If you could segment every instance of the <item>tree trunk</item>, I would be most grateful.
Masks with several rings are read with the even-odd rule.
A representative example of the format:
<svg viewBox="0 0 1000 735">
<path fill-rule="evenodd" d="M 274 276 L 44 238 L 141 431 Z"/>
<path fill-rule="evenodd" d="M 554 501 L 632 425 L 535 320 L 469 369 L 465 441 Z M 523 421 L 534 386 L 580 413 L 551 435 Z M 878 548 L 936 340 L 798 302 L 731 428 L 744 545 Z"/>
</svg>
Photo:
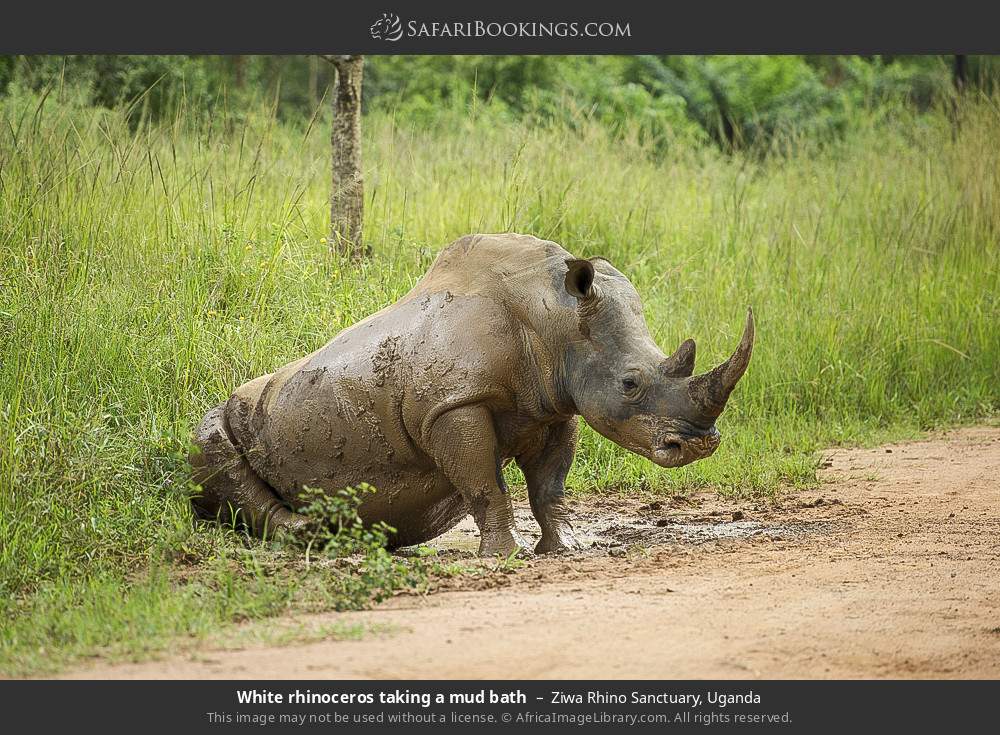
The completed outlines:
<svg viewBox="0 0 1000 735">
<path fill-rule="evenodd" d="M 331 134 L 332 162 L 331 229 L 330 242 L 340 254 L 349 254 L 357 260 L 369 254 L 362 241 L 363 207 L 363 178 L 361 166 L 361 99 L 363 56 L 325 56 L 337 69 L 333 98 L 333 116 Z"/>
<path fill-rule="evenodd" d="M 234 84 L 237 89 L 243 89 L 245 82 L 246 58 L 242 55 L 237 55 L 233 57 L 235 81 L 234 79 Z"/>
<path fill-rule="evenodd" d="M 966 86 L 968 79 L 968 60 L 967 55 L 955 55 L 953 67 L 953 82 L 954 86 L 957 91 L 963 91 Z"/>
</svg>

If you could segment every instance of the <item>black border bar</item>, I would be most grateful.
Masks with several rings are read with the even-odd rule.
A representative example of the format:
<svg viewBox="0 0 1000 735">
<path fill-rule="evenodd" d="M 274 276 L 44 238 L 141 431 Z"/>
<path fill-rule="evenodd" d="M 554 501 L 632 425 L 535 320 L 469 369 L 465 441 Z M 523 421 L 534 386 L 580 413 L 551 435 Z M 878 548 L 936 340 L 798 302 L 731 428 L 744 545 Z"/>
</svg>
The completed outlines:
<svg viewBox="0 0 1000 735">
<path fill-rule="evenodd" d="M 994 732 L 1000 681 L 404 681 L 366 682 L 334 681 L 244 681 L 84 682 L 20 681 L 0 682 L 0 707 L 8 732 L 79 730 L 81 725 L 102 733 L 219 733 L 235 731 L 452 732 L 598 732 L 746 731 L 830 733 Z M 325 696 L 326 702 L 288 703 L 294 691 Z M 257 691 L 264 699 L 240 704 L 240 692 Z M 281 715 L 315 719 L 300 725 L 282 724 Z M 634 692 L 654 699 L 639 703 L 633 701 Z M 574 721 L 553 723 L 552 716 L 572 717 Z M 450 702 L 456 692 L 469 702 Z M 646 721 L 621 722 L 629 716 Z M 401 715 L 412 718 L 400 724 Z M 278 694 L 283 701 L 269 701 Z M 396 697 L 388 703 L 380 697 Z"/>
<path fill-rule="evenodd" d="M 364 2 L 288 0 L 264 3 L 218 1 L 195 4 L 131 4 L 120 7 L 77 2 L 62 7 L 46 2 L 9 4 L 0 23 L 0 54 L 178 53 L 263 54 L 308 53 L 422 54 L 791 53 L 907 54 L 912 53 L 1000 53 L 1000 3 L 957 0 L 930 2 L 855 2 L 818 3 L 801 0 L 627 0 L 550 3 L 507 0 L 502 3 L 473 3 L 466 0 L 379 0 Z M 370 28 L 386 13 L 399 17 L 403 32 L 396 40 L 373 39 Z M 628 36 L 591 37 L 584 34 L 586 23 L 626 24 Z M 577 24 L 576 33 L 552 31 L 553 24 Z M 528 32 L 507 33 L 519 24 L 527 24 Z"/>
</svg>

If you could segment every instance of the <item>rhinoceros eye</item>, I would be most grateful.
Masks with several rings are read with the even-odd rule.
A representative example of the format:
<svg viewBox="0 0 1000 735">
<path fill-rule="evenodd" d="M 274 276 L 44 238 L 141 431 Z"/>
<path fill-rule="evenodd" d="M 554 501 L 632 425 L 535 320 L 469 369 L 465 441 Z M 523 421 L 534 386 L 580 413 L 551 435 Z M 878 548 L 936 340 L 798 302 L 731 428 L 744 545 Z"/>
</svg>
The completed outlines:
<svg viewBox="0 0 1000 735">
<path fill-rule="evenodd" d="M 622 381 L 622 387 L 625 392 L 631 392 L 635 390 L 638 386 L 637 382 L 634 378 L 630 377 L 625 377 Z"/>
</svg>

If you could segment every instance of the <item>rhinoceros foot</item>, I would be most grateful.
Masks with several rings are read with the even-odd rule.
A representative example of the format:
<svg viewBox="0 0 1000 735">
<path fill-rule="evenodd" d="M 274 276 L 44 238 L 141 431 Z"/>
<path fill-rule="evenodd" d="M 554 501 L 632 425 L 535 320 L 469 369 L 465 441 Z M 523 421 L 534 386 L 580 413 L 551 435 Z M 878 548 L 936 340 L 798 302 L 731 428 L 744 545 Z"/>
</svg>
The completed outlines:
<svg viewBox="0 0 1000 735">
<path fill-rule="evenodd" d="M 532 555 L 531 546 L 515 529 L 508 531 L 500 531 L 486 532 L 482 534 L 479 551 L 479 556 L 484 557 L 502 556 L 507 557 L 518 551 L 522 555 Z"/>
<path fill-rule="evenodd" d="M 568 523 L 550 531 L 543 531 L 542 536 L 535 547 L 535 553 L 540 554 L 555 553 L 575 550 L 581 548 L 581 544 L 576 538 L 572 528 Z"/>
</svg>

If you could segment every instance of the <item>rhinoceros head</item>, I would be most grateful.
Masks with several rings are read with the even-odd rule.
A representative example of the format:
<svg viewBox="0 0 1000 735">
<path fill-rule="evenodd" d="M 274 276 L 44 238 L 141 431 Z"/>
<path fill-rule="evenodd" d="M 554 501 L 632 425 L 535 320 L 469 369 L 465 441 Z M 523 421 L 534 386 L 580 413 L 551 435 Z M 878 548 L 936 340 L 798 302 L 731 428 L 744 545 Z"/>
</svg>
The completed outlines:
<svg viewBox="0 0 1000 735">
<path fill-rule="evenodd" d="M 713 454 L 721 441 L 715 422 L 750 361 L 754 340 L 753 312 L 748 310 L 744 332 L 738 348 L 728 360 L 707 373 L 694 376 L 695 343 L 689 338 L 669 358 L 656 346 L 645 323 L 640 297 L 628 279 L 603 259 L 566 261 L 565 290 L 576 299 L 579 336 L 569 344 L 564 365 L 565 389 L 588 424 L 615 443 L 664 467 L 678 467 Z"/>
</svg>

